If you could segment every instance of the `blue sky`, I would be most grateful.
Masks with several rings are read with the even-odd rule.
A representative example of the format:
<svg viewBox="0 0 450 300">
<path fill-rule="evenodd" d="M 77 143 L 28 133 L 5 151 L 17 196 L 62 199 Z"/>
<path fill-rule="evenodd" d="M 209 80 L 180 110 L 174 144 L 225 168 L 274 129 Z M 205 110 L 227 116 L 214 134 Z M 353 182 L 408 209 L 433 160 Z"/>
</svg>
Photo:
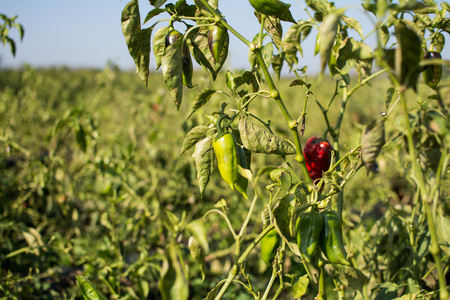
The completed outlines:
<svg viewBox="0 0 450 300">
<path fill-rule="evenodd" d="M 134 69 L 133 61 L 128 53 L 124 38 L 122 34 L 120 21 L 121 11 L 129 0 L 41 0 L 37 1 L 25 0 L 0 0 L 0 12 L 9 16 L 19 15 L 17 21 L 23 24 L 25 31 L 24 39 L 20 43 L 16 29 L 11 31 L 11 35 L 17 43 L 17 52 L 16 57 L 11 56 L 9 47 L 0 46 L 0 67 L 17 67 L 27 63 L 35 67 L 58 66 L 63 65 L 71 67 L 87 67 L 102 68 L 110 61 L 116 64 L 123 70 Z M 247 0 L 220 0 L 219 7 L 229 23 L 240 31 L 244 37 L 251 40 L 255 34 L 259 32 L 259 25 L 253 14 L 253 10 Z M 347 7 L 347 15 L 358 19 L 362 23 L 364 32 L 368 33 L 372 27 L 371 21 L 372 17 L 363 13 L 359 0 L 335 0 L 336 7 Z M 247 48 L 233 36 L 230 41 L 229 68 L 245 68 L 249 66 L 247 59 Z M 315 35 L 308 38 L 303 45 L 304 50 L 303 65 L 308 65 L 309 70 L 317 70 L 318 58 L 313 56 L 315 39 Z M 283 2 L 292 4 L 291 9 L 295 19 L 309 19 L 302 7 L 305 2 L 296 0 L 287 0 Z M 151 7 L 148 0 L 140 0 L 141 17 L 143 20 Z M 151 60 L 151 69 L 154 69 L 154 59 L 152 55 Z M 151 21 L 143 27 L 149 27 L 155 21 Z M 367 43 L 372 46 L 373 40 L 368 39 Z"/>
</svg>

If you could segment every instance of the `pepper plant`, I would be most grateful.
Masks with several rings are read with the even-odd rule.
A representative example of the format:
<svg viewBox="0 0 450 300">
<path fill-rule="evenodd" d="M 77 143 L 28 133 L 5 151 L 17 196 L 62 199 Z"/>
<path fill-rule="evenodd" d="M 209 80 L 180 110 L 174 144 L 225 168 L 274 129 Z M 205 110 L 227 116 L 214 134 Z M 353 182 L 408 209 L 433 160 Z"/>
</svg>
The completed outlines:
<svg viewBox="0 0 450 300">
<path fill-rule="evenodd" d="M 192 150 L 201 197 L 205 195 L 211 177 L 217 168 L 225 182 L 224 189 L 236 190 L 241 200 L 251 202 L 239 229 L 230 222 L 230 215 L 245 213 L 226 210 L 228 198 L 221 201 L 201 218 L 192 220 L 179 218 L 169 211 L 162 211 L 160 218 L 164 220 L 167 244 L 160 271 L 159 288 L 162 299 L 188 299 L 190 283 L 196 274 L 189 262 L 197 263 L 203 280 L 209 274 L 204 260 L 210 249 L 208 241 L 209 214 L 219 214 L 234 240 L 231 268 L 202 298 L 225 299 L 232 285 L 240 285 L 255 299 L 299 298 L 319 299 L 449 299 L 450 229 L 447 181 L 450 142 L 448 61 L 442 60 L 446 35 L 450 31 L 447 2 L 392 0 L 364 1 L 360 5 L 374 22 L 372 32 L 364 33 L 359 21 L 346 15 L 346 9 L 326 0 L 308 0 L 300 2 L 309 18 L 299 20 L 290 10 L 291 5 L 277 0 L 250 0 L 261 29 L 252 37 L 244 37 L 220 10 L 221 0 L 176 1 L 150 0 L 153 9 L 141 20 L 139 1 L 133 0 L 124 7 L 121 20 L 124 37 L 140 78 L 147 84 L 151 56 L 155 59 L 177 110 L 181 109 L 184 94 L 195 93 L 188 118 L 204 113 L 203 123 L 194 125 L 180 142 L 181 156 Z M 394 216 L 377 219 L 371 230 L 378 231 L 375 241 L 365 241 L 362 233 L 360 243 L 351 243 L 356 221 L 347 217 L 351 204 L 345 189 L 357 174 L 365 172 L 368 180 L 384 174 L 377 161 L 386 147 L 399 147 L 402 161 L 407 167 L 406 178 L 414 185 L 412 211 L 398 210 Z M 347 106 L 352 101 L 366 101 L 353 96 L 361 89 L 375 82 L 380 77 L 388 77 L 392 86 L 376 93 L 385 100 L 385 110 L 374 113 L 360 131 L 360 137 L 352 144 L 341 144 L 341 133 Z M 231 34 L 249 49 L 249 69 L 238 73 L 225 69 Z M 302 64 L 303 40 L 316 37 L 315 55 L 320 57 L 320 74 L 314 77 Z M 264 289 L 257 289 L 246 261 L 255 252 L 270 269 Z M 269 98 L 269 110 L 279 109 L 284 117 L 284 134 L 278 133 L 252 104 Z M 193 61 L 214 79 L 224 80 L 228 90 L 198 89 L 192 75 Z M 290 84 L 298 96 L 295 107 L 289 107 L 278 86 L 283 67 L 294 77 Z M 330 76 L 336 82 L 330 99 L 317 99 L 315 89 L 324 76 Z M 323 120 L 327 128 L 317 137 L 303 137 L 312 118 Z M 256 165 L 253 158 L 263 155 L 278 156 L 277 165 Z M 89 298 L 88 290 L 97 295 L 91 284 L 81 277 L 79 282 L 85 297 Z M 316 104 L 323 115 L 310 116 L 307 111 Z M 219 107 L 210 105 L 212 97 L 224 99 Z M 287 268 L 286 261 L 298 261 L 298 268 Z M 374 35 L 377 43 L 373 48 L 365 41 Z M 402 120 L 390 118 L 394 112 L 401 112 Z M 255 236 L 249 234 L 249 227 L 260 229 Z M 335 121 L 329 117 L 332 110 L 338 110 Z M 156 16 L 168 16 L 149 25 Z M 400 246 L 394 242 L 396 237 L 405 242 Z M 421 84 L 422 73 L 427 86 Z M 175 32 L 174 25 L 184 29 Z M 430 278 L 435 278 L 435 284 L 429 284 Z M 365 247 L 372 247 L 370 251 L 361 251 Z"/>
</svg>

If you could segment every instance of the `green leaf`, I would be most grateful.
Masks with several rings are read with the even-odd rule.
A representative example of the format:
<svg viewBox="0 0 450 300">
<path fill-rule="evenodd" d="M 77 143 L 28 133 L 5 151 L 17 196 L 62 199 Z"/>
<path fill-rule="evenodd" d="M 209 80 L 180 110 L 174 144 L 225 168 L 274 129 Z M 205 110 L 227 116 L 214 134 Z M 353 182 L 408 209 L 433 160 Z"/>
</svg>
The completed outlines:
<svg viewBox="0 0 450 300">
<path fill-rule="evenodd" d="M 284 53 L 284 57 L 289 64 L 293 66 L 298 63 L 297 50 L 302 56 L 302 49 L 300 44 L 302 33 L 302 24 L 299 23 L 291 26 L 286 33 L 282 41 L 282 49 Z"/>
<path fill-rule="evenodd" d="M 399 287 L 398 285 L 392 282 L 386 282 L 384 283 L 376 286 L 372 291 L 380 290 L 380 291 L 375 298 L 375 300 L 390 300 L 394 299 L 398 297 L 398 293 Z"/>
<path fill-rule="evenodd" d="M 295 154 L 296 150 L 294 146 L 287 142 L 282 140 L 278 137 L 273 134 L 269 131 L 255 124 L 246 118 L 241 118 L 239 125 L 240 136 L 244 147 L 250 151 L 256 153 L 276 154 L 281 155 L 286 155 Z"/>
<path fill-rule="evenodd" d="M 177 111 L 180 107 L 182 102 L 183 80 L 182 73 L 182 60 L 181 55 L 182 39 L 180 38 L 177 42 L 165 48 L 164 54 L 161 60 L 162 71 L 165 83 L 174 101 Z"/>
<path fill-rule="evenodd" d="M 396 91 L 397 90 L 393 87 L 389 87 L 386 93 L 385 107 L 387 111 L 389 107 L 392 100 L 392 98 L 394 94 Z"/>
<path fill-rule="evenodd" d="M 335 42 L 336 35 L 338 28 L 341 19 L 342 13 L 341 11 L 335 11 L 328 15 L 324 20 L 320 28 L 319 33 L 320 38 L 319 47 L 319 51 L 321 58 L 321 72 L 324 72 L 326 66 L 329 60 L 333 45 Z"/>
<path fill-rule="evenodd" d="M 213 167 L 213 154 L 212 141 L 215 135 L 210 135 L 212 136 L 207 137 L 199 142 L 195 146 L 195 150 L 193 156 L 196 166 L 197 173 L 197 177 L 201 196 L 203 196 L 206 187 L 210 179 L 210 177 Z"/>
<path fill-rule="evenodd" d="M 188 281 L 183 267 L 180 262 L 178 258 L 178 246 L 172 241 L 166 249 L 165 254 L 165 258 L 162 265 L 161 271 L 161 275 L 159 284 L 159 288 L 163 300 L 187 300 L 189 296 L 189 290 Z"/>
<path fill-rule="evenodd" d="M 226 75 L 226 82 L 227 86 L 231 91 L 234 95 L 236 92 L 236 90 L 237 86 L 235 80 L 234 74 L 229 70 L 227 70 Z"/>
<path fill-rule="evenodd" d="M 390 37 L 390 35 L 388 27 L 386 25 L 382 25 L 379 30 L 379 34 L 381 43 L 383 47 L 385 47 Z"/>
<path fill-rule="evenodd" d="M 362 158 L 367 171 L 370 172 L 375 163 L 375 161 L 385 143 L 385 118 L 380 118 L 373 121 L 366 126 L 363 130 L 361 138 L 361 142 Z"/>
<path fill-rule="evenodd" d="M 150 4 L 156 7 L 157 8 L 161 7 L 167 0 L 149 0 Z"/>
<path fill-rule="evenodd" d="M 331 4 L 326 0 L 306 0 L 306 4 L 310 7 L 315 11 L 320 13 L 323 15 L 327 15 L 331 8 Z"/>
<path fill-rule="evenodd" d="M 362 27 L 360 23 L 357 19 L 345 16 L 346 15 L 342 15 L 342 21 L 357 32 L 361 38 L 364 38 Z"/>
<path fill-rule="evenodd" d="M 418 76 L 419 76 L 421 68 L 419 68 L 419 64 L 422 58 L 422 49 L 421 40 L 415 32 L 403 25 L 396 25 L 395 29 L 395 33 L 397 40 L 397 47 L 395 50 L 395 70 L 400 83 L 407 87 L 411 87 L 416 90 Z"/>
<path fill-rule="evenodd" d="M 293 284 L 292 289 L 292 295 L 294 298 L 295 299 L 300 299 L 304 294 L 305 296 L 309 283 L 309 276 L 310 275 L 306 274 L 302 276 Z"/>
<path fill-rule="evenodd" d="M 450 255 L 450 219 L 443 216 L 442 212 L 438 212 L 434 220 L 436 229 L 436 233 L 439 245 L 446 253 L 449 257 Z"/>
<path fill-rule="evenodd" d="M 209 88 L 205 89 L 199 94 L 197 96 L 192 105 L 191 111 L 188 117 L 188 119 L 200 108 L 206 104 L 210 99 L 217 91 L 218 90 L 208 89 Z"/>
<path fill-rule="evenodd" d="M 226 280 L 222 280 L 211 290 L 203 300 L 214 300 L 221 287 Z"/>
<path fill-rule="evenodd" d="M 77 275 L 76 276 L 77 284 L 85 300 L 106 300 L 106 299 L 97 289 L 89 280 L 81 276 Z"/>
<path fill-rule="evenodd" d="M 180 151 L 180 157 L 185 152 L 190 149 L 200 140 L 201 140 L 206 137 L 206 132 L 211 129 L 208 126 L 204 125 L 198 125 L 190 130 L 186 135 L 186 136 L 183 142 L 182 147 Z"/>
<path fill-rule="evenodd" d="M 154 52 L 156 65 L 156 69 L 159 69 L 161 65 L 161 61 L 164 54 L 165 48 L 165 38 L 168 33 L 169 33 L 170 29 L 169 27 L 163 27 L 159 29 L 158 29 L 155 34 L 153 40 L 153 50 Z"/>
<path fill-rule="evenodd" d="M 86 152 L 87 148 L 87 136 L 86 132 L 81 124 L 78 124 L 78 127 L 76 131 L 76 140 L 79 147 L 83 152 Z"/>
<path fill-rule="evenodd" d="M 289 87 L 298 86 L 305 86 L 308 90 L 311 86 L 311 84 L 309 84 L 304 81 L 300 79 L 295 79 L 297 80 L 292 81 L 289 86 Z"/>
<path fill-rule="evenodd" d="M 150 58 L 150 40 L 153 27 L 141 30 L 139 9 L 138 0 L 133 0 L 127 4 L 122 12 L 121 22 L 123 34 L 125 38 L 128 48 L 130 54 L 134 60 L 139 76 L 145 83 L 147 86 L 148 81 Z"/>
<path fill-rule="evenodd" d="M 273 210 L 273 214 L 276 221 L 276 225 L 278 228 L 282 236 L 284 236 L 288 242 L 291 238 L 290 225 L 290 221 L 292 214 L 291 206 L 290 205 L 288 201 L 288 197 L 284 197 L 280 199 L 279 199 L 277 203 L 276 202 L 275 207 Z"/>
<path fill-rule="evenodd" d="M 281 76 L 281 72 L 283 64 L 284 61 L 282 56 L 278 54 L 277 55 L 273 55 L 272 60 L 272 67 L 276 75 L 278 80 L 280 80 Z"/>
<path fill-rule="evenodd" d="M 156 9 L 151 10 L 147 15 L 145 19 L 143 24 L 147 23 L 149 20 L 158 15 L 166 11 L 166 9 L 160 9 L 156 8 Z"/>
<path fill-rule="evenodd" d="M 360 271 L 354 268 L 340 264 L 332 264 L 333 267 L 332 270 L 334 274 L 344 286 L 346 289 L 357 290 L 362 292 L 362 290 L 367 280 L 366 276 Z"/>
<path fill-rule="evenodd" d="M 271 43 L 269 43 L 261 47 L 261 53 L 265 64 L 267 68 L 269 68 L 272 62 L 273 52 L 273 44 Z"/>
<path fill-rule="evenodd" d="M 272 38 L 273 41 L 277 47 L 281 47 L 281 42 L 283 34 L 283 29 L 281 25 L 280 19 L 278 17 L 274 16 L 267 15 L 264 20 L 265 20 L 264 24 L 264 28 L 267 32 Z M 259 12 L 255 11 L 255 15 L 257 16 L 259 23 L 261 23 L 261 16 L 262 16 Z"/>
</svg>

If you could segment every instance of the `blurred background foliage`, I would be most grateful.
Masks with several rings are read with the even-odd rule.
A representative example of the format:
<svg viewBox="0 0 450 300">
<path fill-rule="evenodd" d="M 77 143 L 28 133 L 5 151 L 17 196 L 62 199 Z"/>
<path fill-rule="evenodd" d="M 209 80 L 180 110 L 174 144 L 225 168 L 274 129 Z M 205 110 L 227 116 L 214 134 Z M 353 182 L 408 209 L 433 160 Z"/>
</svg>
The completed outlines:
<svg viewBox="0 0 450 300">
<path fill-rule="evenodd" d="M 204 73 L 196 72 L 194 82 L 197 86 L 185 96 L 180 112 L 176 111 L 160 74 L 152 73 L 147 89 L 134 73 L 120 71 L 113 63 L 100 70 L 73 70 L 66 68 L 35 69 L 26 65 L 21 70 L 0 70 L 0 294 L 7 299 L 82 299 L 76 284 L 75 275 L 87 276 L 110 299 L 160 299 L 157 285 L 168 234 L 161 217 L 162 211 L 170 211 L 179 219 L 193 220 L 198 218 L 224 198 L 231 222 L 237 228 L 242 222 L 250 204 L 226 187 L 216 168 L 204 196 L 200 198 L 192 152 L 179 156 L 184 135 L 195 125 L 210 123 L 205 116 L 218 110 L 222 102 L 235 102 L 224 94 L 215 94 L 209 103 L 186 121 L 195 94 L 207 87 L 230 92 L 220 83 L 225 81 L 221 73 L 215 83 Z M 378 161 L 380 173 L 368 175 L 362 169 L 350 182 L 345 191 L 345 228 L 348 244 L 356 257 L 372 257 L 380 237 L 390 238 L 392 256 L 403 252 L 401 222 L 394 221 L 412 209 L 413 186 L 406 176 L 403 141 L 398 139 L 386 146 Z M 189 256 L 187 245 L 188 236 L 181 236 L 179 242 L 185 245 L 183 255 L 189 266 L 191 299 L 203 299 L 228 270 L 232 261 L 233 241 L 223 220 L 213 213 L 205 218 L 211 252 L 207 257 L 207 278 L 202 283 L 199 269 Z M 341 130 L 341 149 L 352 148 L 359 144 L 362 127 L 385 110 L 386 91 L 390 85 L 386 78 L 379 78 L 352 96 Z M 281 115 L 266 98 L 251 106 L 282 138 L 288 138 Z M 277 84 L 287 106 L 299 115 L 304 102 L 302 87 L 288 87 L 292 79 L 284 78 Z M 322 114 L 315 102 L 309 99 L 304 142 L 311 136 L 319 136 L 326 130 Z M 270 273 L 255 251 L 246 261 L 246 271 L 252 275 L 252 284 L 263 287 Z M 318 101 L 325 107 L 333 95 L 335 83 L 332 79 L 324 79 L 313 90 Z M 265 165 L 284 165 L 280 157 L 265 155 L 252 155 L 253 173 Z M 287 272 L 303 273 L 298 257 L 288 256 L 285 263 Z M 262 225 L 257 212 L 250 222 L 248 238 L 253 238 L 261 231 Z M 240 293 L 241 286 L 235 285 L 226 299 L 250 299 L 248 294 Z M 398 129 L 397 118 L 392 116 L 387 123 L 387 141 L 393 138 L 391 132 Z M 450 215 L 449 198 L 450 181 L 445 182 L 442 202 L 446 203 L 446 215 Z M 394 269 L 393 261 L 379 261 L 381 267 Z M 259 213 L 268 199 L 263 195 L 256 209 Z M 380 228 L 389 229 L 398 234 L 395 240 Z M 421 83 L 418 91 L 430 95 L 428 87 Z M 376 271 L 362 265 L 362 270 L 366 275 Z M 417 97 L 411 97 L 411 104 L 417 106 Z M 331 107 L 330 112 L 339 112 L 338 107 Z M 429 287 L 437 284 L 430 278 Z M 333 123 L 336 116 L 328 114 Z M 270 183 L 267 177 L 262 186 Z M 379 255 L 387 253 L 377 249 Z"/>
</svg>

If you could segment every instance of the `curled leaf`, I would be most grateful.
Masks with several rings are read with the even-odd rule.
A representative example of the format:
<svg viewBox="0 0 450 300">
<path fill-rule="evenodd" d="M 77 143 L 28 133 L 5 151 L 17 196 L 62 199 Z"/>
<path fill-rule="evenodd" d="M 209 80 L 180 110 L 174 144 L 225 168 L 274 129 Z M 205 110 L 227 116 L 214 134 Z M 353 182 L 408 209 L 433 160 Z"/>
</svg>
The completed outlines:
<svg viewBox="0 0 450 300">
<path fill-rule="evenodd" d="M 276 154 L 281 155 L 286 155 L 295 154 L 296 150 L 294 146 L 271 133 L 270 131 L 263 128 L 257 125 L 246 118 L 241 118 L 239 125 L 240 136 L 244 147 L 250 151 L 256 153 Z"/>
<path fill-rule="evenodd" d="M 209 182 L 213 166 L 213 154 L 212 141 L 215 135 L 211 135 L 200 141 L 195 145 L 195 150 L 193 156 L 196 165 L 197 173 L 197 177 L 201 196 L 203 196 L 206 187 Z"/>
<path fill-rule="evenodd" d="M 377 119 L 368 124 L 364 129 L 362 133 L 361 140 L 362 159 L 367 170 L 367 172 L 370 172 L 375 163 L 375 161 L 385 143 L 385 118 L 381 119 Z"/>
</svg>

